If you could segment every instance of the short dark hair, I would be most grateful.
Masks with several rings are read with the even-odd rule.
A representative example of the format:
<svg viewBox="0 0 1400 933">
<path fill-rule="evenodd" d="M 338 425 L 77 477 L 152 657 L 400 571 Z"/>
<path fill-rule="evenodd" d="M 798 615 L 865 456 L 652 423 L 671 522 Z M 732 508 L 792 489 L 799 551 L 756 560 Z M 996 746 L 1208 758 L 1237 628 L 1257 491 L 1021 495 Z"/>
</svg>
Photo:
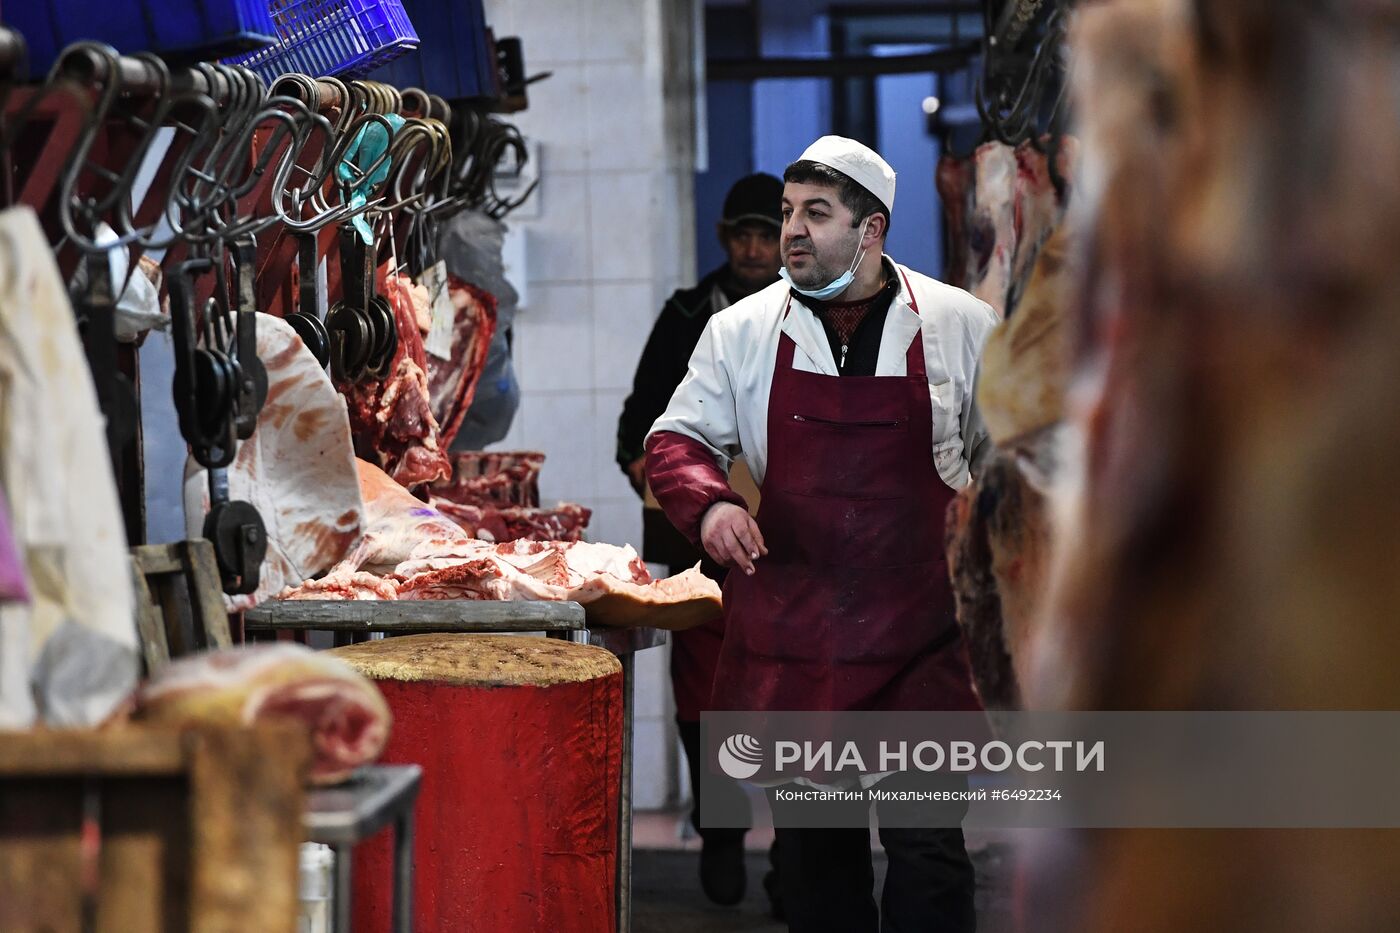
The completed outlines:
<svg viewBox="0 0 1400 933">
<path fill-rule="evenodd" d="M 856 226 L 871 214 L 881 214 L 885 219 L 885 231 L 887 235 L 890 224 L 890 213 L 883 203 L 864 187 L 845 174 L 824 164 L 808 160 L 798 160 L 788 165 L 784 172 L 783 179 L 785 183 L 818 184 L 835 188 L 840 201 L 856 218 L 851 226 Z"/>
</svg>

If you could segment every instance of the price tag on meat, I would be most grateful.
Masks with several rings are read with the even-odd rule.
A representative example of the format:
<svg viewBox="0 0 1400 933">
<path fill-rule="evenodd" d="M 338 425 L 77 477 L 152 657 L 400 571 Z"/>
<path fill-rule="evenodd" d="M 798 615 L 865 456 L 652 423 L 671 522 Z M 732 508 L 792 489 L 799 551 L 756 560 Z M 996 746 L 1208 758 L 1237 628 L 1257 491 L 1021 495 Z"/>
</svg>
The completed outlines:
<svg viewBox="0 0 1400 933">
<path fill-rule="evenodd" d="M 450 360 L 456 310 L 449 293 L 448 276 L 444 262 L 440 260 L 422 272 L 420 283 L 429 293 L 432 322 L 424 343 L 425 350 L 436 357 L 446 360 Z"/>
</svg>

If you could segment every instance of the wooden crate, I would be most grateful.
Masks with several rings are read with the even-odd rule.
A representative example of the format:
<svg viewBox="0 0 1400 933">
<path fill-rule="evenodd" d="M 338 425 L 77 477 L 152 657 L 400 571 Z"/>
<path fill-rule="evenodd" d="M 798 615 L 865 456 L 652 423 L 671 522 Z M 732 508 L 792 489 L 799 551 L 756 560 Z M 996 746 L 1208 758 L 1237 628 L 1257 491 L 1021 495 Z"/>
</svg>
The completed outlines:
<svg viewBox="0 0 1400 933">
<path fill-rule="evenodd" d="M 299 728 L 273 727 L 187 731 L 134 727 L 98 732 L 56 731 L 0 734 L 0 933 L 87 933 L 296 933 L 298 848 L 302 835 L 303 774 L 309 758 L 308 740 Z"/>
</svg>

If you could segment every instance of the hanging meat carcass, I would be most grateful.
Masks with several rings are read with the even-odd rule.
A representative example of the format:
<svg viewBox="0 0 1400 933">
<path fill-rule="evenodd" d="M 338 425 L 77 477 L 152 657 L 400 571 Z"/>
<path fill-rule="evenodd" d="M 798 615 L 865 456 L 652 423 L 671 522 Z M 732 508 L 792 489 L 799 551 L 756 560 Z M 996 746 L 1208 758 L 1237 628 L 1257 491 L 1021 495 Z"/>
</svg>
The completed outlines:
<svg viewBox="0 0 1400 933">
<path fill-rule="evenodd" d="M 936 179 L 947 227 L 948 253 L 945 281 L 971 291 L 1005 317 L 1018 305 L 1042 245 L 1057 225 L 1065 207 L 1062 191 L 1056 188 L 1050 169 L 1051 156 L 1026 142 L 1014 148 L 998 141 L 982 144 L 970 158 L 943 157 L 937 169 Z M 1055 150 L 1056 170 L 1062 179 L 1072 174 L 1078 144 L 1073 138 L 1063 137 Z"/>
<path fill-rule="evenodd" d="M 1059 471 L 1059 426 L 1063 418 L 1070 359 L 1070 305 L 1075 277 L 1071 226 L 1062 222 L 1046 240 L 1042 230 L 1058 221 L 1058 201 L 1043 157 L 1028 146 L 1018 152 L 1017 244 L 1012 271 L 1034 249 L 1034 264 L 1020 288 L 1022 294 L 1010 296 L 1014 312 L 994 330 L 985 346 L 979 372 L 976 401 L 996 448 L 976 480 L 960 491 L 949 512 L 947 546 L 960 622 L 968 640 L 974 680 L 985 704 L 992 708 L 1014 708 L 1020 705 L 1020 684 L 1028 658 L 1027 642 L 1048 585 L 1046 573 L 1052 557 L 1048 502 L 1044 496 Z"/>
<path fill-rule="evenodd" d="M 1035 452 L 1041 433 L 1053 428 L 1063 419 L 1071 353 L 1069 309 L 1075 278 L 1071 225 L 1061 225 L 1039 251 L 1027 285 L 1011 317 L 995 328 L 985 344 L 979 370 L 976 402 L 997 449 Z M 1044 476 L 1053 465 L 1042 461 L 1039 473 Z"/>
<path fill-rule="evenodd" d="M 445 450 L 450 447 L 475 396 L 476 388 L 485 368 L 487 355 L 496 328 L 496 302 L 493 296 L 455 276 L 449 276 L 447 285 L 450 302 L 454 312 L 450 350 L 445 358 L 430 354 L 428 361 L 429 390 L 435 416 L 440 426 L 440 444 Z"/>
<path fill-rule="evenodd" d="M 399 343 L 386 380 L 370 378 L 338 386 L 347 399 L 357 455 L 381 466 L 403 485 L 410 488 L 445 479 L 452 474 L 446 452 L 474 396 L 495 326 L 495 302 L 490 295 L 453 276 L 445 280 L 453 319 L 440 340 L 433 332 L 433 310 L 428 290 L 405 275 L 389 274 L 383 277 L 384 294 L 394 314 Z"/>
<path fill-rule="evenodd" d="M 979 147 L 973 158 L 972 202 L 967 224 L 969 240 L 968 257 L 970 266 L 966 280 L 966 289 L 992 306 L 999 316 L 1005 316 L 1007 299 L 1011 289 L 1012 261 L 1016 244 L 1015 208 L 1017 169 L 1015 150 L 1001 143 L 992 142 Z"/>
<path fill-rule="evenodd" d="M 1186 0 L 1121 0 L 1082 7 L 1075 31 L 1075 97 L 1084 152 L 1079 179 L 1088 254 L 1070 339 L 1074 354 L 1067 408 L 1069 467 L 1053 494 L 1057 519 L 1049 606 L 1032 635 L 1024 692 L 1031 706 L 1100 709 L 1395 709 L 1400 701 L 1397 555 L 1400 551 L 1400 416 L 1393 376 L 1400 368 L 1400 267 L 1390 253 L 1400 234 L 1400 96 L 1394 10 L 1384 4 L 1197 3 Z M 1400 913 L 1393 875 L 1400 843 L 1391 831 L 1127 831 L 1058 835 L 1035 860 L 1028 914 L 1048 931 L 1378 930 Z"/>
<path fill-rule="evenodd" d="M 409 288 L 396 276 L 387 277 L 385 293 L 395 320 L 398 344 L 385 381 L 370 378 L 337 386 L 346 398 L 356 455 L 379 465 L 403 485 L 410 488 L 450 475 L 450 467 L 439 439 L 440 428 L 432 407 L 427 374 L 428 362 L 422 339 L 425 302 L 415 302 Z"/>
<path fill-rule="evenodd" d="M 259 587 L 251 594 L 226 597 L 226 603 L 234 610 L 247 609 L 285 588 L 322 573 L 343 559 L 361 536 L 363 508 L 355 470 L 345 403 L 328 376 L 292 327 L 280 318 L 256 314 L 256 349 L 267 373 L 269 389 L 252 437 L 242 442 L 226 473 L 230 498 L 252 503 L 267 529 L 268 549 L 259 571 Z M 191 456 L 186 465 L 184 489 L 185 521 L 190 538 L 201 537 L 210 502 L 208 474 Z"/>
<path fill-rule="evenodd" d="M 960 491 L 949 511 L 947 547 L 959 618 L 968 641 L 974 680 L 988 708 L 1018 708 L 1029 657 L 1030 637 L 1046 597 L 1053 543 L 1047 493 L 1062 476 L 1061 431 L 1069 373 L 1072 292 L 1076 267 L 1071 257 L 1072 227 L 1063 223 L 1042 247 L 1024 295 L 1013 315 L 995 329 L 984 348 L 977 389 L 978 405 L 996 448 L 976 480 Z"/>
<path fill-rule="evenodd" d="M 944 279 L 949 284 L 962 288 L 967 288 L 970 261 L 968 219 L 971 211 L 973 168 L 971 160 L 944 154 L 939 161 L 935 175 L 936 187 L 944 209 L 945 233 L 948 249 Z"/>
</svg>

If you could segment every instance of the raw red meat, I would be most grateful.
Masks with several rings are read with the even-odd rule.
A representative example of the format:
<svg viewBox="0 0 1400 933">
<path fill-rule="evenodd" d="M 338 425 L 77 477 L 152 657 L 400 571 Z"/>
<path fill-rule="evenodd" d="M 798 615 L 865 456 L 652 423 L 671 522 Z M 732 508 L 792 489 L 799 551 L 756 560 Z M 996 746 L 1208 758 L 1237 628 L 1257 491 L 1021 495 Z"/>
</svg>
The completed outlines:
<svg viewBox="0 0 1400 933">
<path fill-rule="evenodd" d="M 564 600 L 568 591 L 547 580 L 556 573 L 557 558 L 552 555 L 544 555 L 536 563 L 545 580 L 530 572 L 530 567 L 522 570 L 507 562 L 488 557 L 464 559 L 456 558 L 442 561 L 440 566 L 425 566 L 412 572 L 403 570 L 404 578 L 398 585 L 399 598 L 405 600 L 481 599 L 490 600 Z"/>
<path fill-rule="evenodd" d="M 1050 600 L 1033 633 L 1025 699 L 1034 708 L 1133 710 L 1392 710 L 1400 700 L 1397 554 L 1400 550 L 1400 408 L 1394 382 L 1400 366 L 1400 174 L 1394 3 L 1286 4 L 1264 1 L 1127 0 L 1076 7 L 1073 104 L 1086 154 L 1079 191 L 1085 265 L 1068 321 L 1074 337 L 1066 409 L 1066 470 L 1056 479 Z M 1400 915 L 1400 890 L 1392 883 L 1400 838 L 1387 830 L 1176 830 L 1154 828 L 1049 833 L 1026 865 L 1026 916 L 1044 933 L 1364 930 Z"/>
<path fill-rule="evenodd" d="M 947 282 L 969 290 L 1007 317 L 1016 307 L 1041 247 L 1063 214 L 1064 204 L 1051 179 L 1047 155 L 1026 142 L 1014 149 L 1000 142 L 988 142 L 969 159 L 942 158 L 935 177 L 943 203 L 949 243 Z M 1057 163 L 1060 177 L 1069 178 L 1078 146 L 1072 137 L 1063 137 Z"/>
<path fill-rule="evenodd" d="M 972 206 L 969 218 L 969 272 L 964 287 L 993 307 L 1000 316 L 1004 316 L 1010 289 L 1016 230 L 1014 220 L 1017 168 L 1015 150 L 1000 142 L 989 142 L 980 147 L 974 157 L 974 176 Z"/>
<path fill-rule="evenodd" d="M 278 599 L 299 600 L 397 600 L 397 590 L 393 581 L 364 571 L 352 571 L 347 568 L 337 568 L 324 577 L 306 582 L 295 587 L 288 587 L 278 594 Z"/>
<path fill-rule="evenodd" d="M 957 617 L 965 635 L 974 682 L 986 709 L 1019 709 L 1022 704 L 1022 684 L 1030 657 L 1029 644 L 1035 622 L 1044 605 L 1051 541 L 1047 503 L 1018 468 L 1014 456 L 1001 450 L 994 453 L 976 480 L 961 490 L 948 509 L 945 531 L 949 570 L 957 605 Z"/>
<path fill-rule="evenodd" d="M 455 521 L 468 534 L 474 537 L 497 542 L 507 542 L 522 539 L 538 541 L 580 541 L 591 517 L 591 510 L 577 504 L 563 503 L 554 508 L 529 508 L 512 506 L 464 505 L 434 497 L 430 501 L 432 506 Z"/>
<path fill-rule="evenodd" d="M 1041 247 L 1033 271 L 1015 307 L 1015 313 L 993 330 L 984 347 L 977 388 L 977 404 L 994 443 L 1002 450 L 1016 449 L 1019 454 L 1035 456 L 1043 434 L 1063 420 L 1068 386 L 1072 339 L 1071 293 L 1078 272 L 1072 249 L 1073 225 L 1064 222 Z M 1044 463 L 1041 470 L 1048 473 L 1054 466 Z"/>
<path fill-rule="evenodd" d="M 268 548 L 260 570 L 260 584 L 254 593 L 224 598 L 231 609 L 247 609 L 288 587 L 327 570 L 345 557 L 362 535 L 363 508 L 344 403 L 323 369 L 287 322 L 269 315 L 256 315 L 257 353 L 267 370 L 269 390 L 253 436 L 241 444 L 226 474 L 231 498 L 250 502 L 259 511 L 267 530 Z M 190 538 L 200 537 L 210 500 L 207 474 L 191 457 L 187 464 L 184 494 L 187 532 Z"/>
<path fill-rule="evenodd" d="M 653 580 L 633 548 L 578 542 L 517 542 L 492 547 L 481 542 L 401 564 L 396 571 L 399 599 L 523 599 L 570 600 L 584 604 L 591 624 L 656 627 L 681 630 L 715 620 L 722 611 L 720 587 L 695 568 L 662 580 Z"/>
<path fill-rule="evenodd" d="M 384 381 L 368 379 L 356 384 L 341 383 L 336 387 L 345 396 L 357 456 L 380 466 L 400 483 L 409 488 L 446 477 L 451 469 L 439 440 L 439 424 L 433 412 L 426 371 L 428 365 L 413 301 L 399 276 L 389 276 L 385 283 L 385 294 L 393 310 L 398 334 L 398 347 L 392 365 L 390 377 Z"/>
<path fill-rule="evenodd" d="M 133 718 L 146 722 L 195 726 L 203 724 L 246 725 L 283 718 L 304 724 L 310 733 L 314 750 L 310 781 L 320 784 L 335 783 L 348 777 L 356 767 L 375 761 L 387 741 L 392 717 L 376 686 L 344 662 L 296 644 L 286 642 L 222 650 L 184 658 L 169 665 L 135 693 Z"/>
<path fill-rule="evenodd" d="M 590 624 L 620 626 L 642 626 L 679 631 L 713 622 L 723 614 L 719 585 L 699 571 L 698 566 L 645 585 L 601 573 L 569 591 L 569 599 L 584 604 Z"/>
<path fill-rule="evenodd" d="M 470 537 L 442 512 L 418 499 L 376 467 L 357 460 L 365 511 L 365 537 L 348 557 L 324 578 L 282 591 L 280 599 L 423 599 L 575 600 L 588 606 L 589 619 L 599 624 L 646 625 L 680 630 L 715 619 L 721 611 L 720 590 L 715 583 L 694 570 L 661 581 L 653 581 L 633 547 L 569 540 L 514 540 L 504 543 Z M 550 510 L 509 507 L 495 512 L 506 525 L 501 534 L 511 534 L 512 523 L 520 539 L 527 533 L 575 534 L 587 520 L 587 510 L 576 505 Z M 442 503 L 456 509 L 474 509 Z"/>
<path fill-rule="evenodd" d="M 365 511 L 363 526 L 365 533 L 353 553 L 335 569 L 355 571 L 363 568 L 373 572 L 389 571 L 421 548 L 431 551 L 464 545 L 469 538 L 456 523 L 414 496 L 400 484 L 372 464 L 357 459 L 360 489 Z"/>
<path fill-rule="evenodd" d="M 959 287 L 966 287 L 969 258 L 969 243 L 968 220 L 971 208 L 973 166 L 970 160 L 944 154 L 936 168 L 936 186 L 944 208 L 948 253 L 945 278 L 947 283 Z"/>
<path fill-rule="evenodd" d="M 632 547 L 580 542 L 536 542 L 520 541 L 497 545 L 482 541 L 472 541 L 465 545 L 440 549 L 428 556 L 411 559 L 399 565 L 393 575 L 402 582 L 399 587 L 400 598 L 458 598 L 440 596 L 404 595 L 409 592 L 430 591 L 440 586 L 473 586 L 480 591 L 492 588 L 505 590 L 516 589 L 525 594 L 519 597 L 481 596 L 467 598 L 573 599 L 571 592 L 601 576 L 645 587 L 654 582 L 636 552 Z"/>
<path fill-rule="evenodd" d="M 438 426 L 438 446 L 444 450 L 449 448 L 474 397 L 477 384 L 485 368 L 486 359 L 496 322 L 496 301 L 492 295 L 450 274 L 447 280 L 448 297 L 455 312 L 447 358 L 425 351 L 433 319 L 432 299 L 427 288 L 405 275 L 389 275 L 384 287 L 392 305 L 409 309 L 420 333 L 418 345 L 424 349 L 424 357 L 417 361 L 426 374 L 431 409 Z"/>
<path fill-rule="evenodd" d="M 455 311 L 450 358 L 445 360 L 431 355 L 428 360 L 428 385 L 434 413 L 440 426 L 439 440 L 443 449 L 449 448 L 474 398 L 477 385 L 484 370 L 488 351 L 496 326 L 496 300 L 492 295 L 454 276 L 448 276 L 448 293 Z"/>
<path fill-rule="evenodd" d="M 494 452 L 473 451 L 451 453 L 452 473 L 450 478 L 433 484 L 431 491 L 433 497 L 462 505 L 535 507 L 539 506 L 538 477 L 545 458 L 544 453 L 528 451 Z"/>
</svg>

